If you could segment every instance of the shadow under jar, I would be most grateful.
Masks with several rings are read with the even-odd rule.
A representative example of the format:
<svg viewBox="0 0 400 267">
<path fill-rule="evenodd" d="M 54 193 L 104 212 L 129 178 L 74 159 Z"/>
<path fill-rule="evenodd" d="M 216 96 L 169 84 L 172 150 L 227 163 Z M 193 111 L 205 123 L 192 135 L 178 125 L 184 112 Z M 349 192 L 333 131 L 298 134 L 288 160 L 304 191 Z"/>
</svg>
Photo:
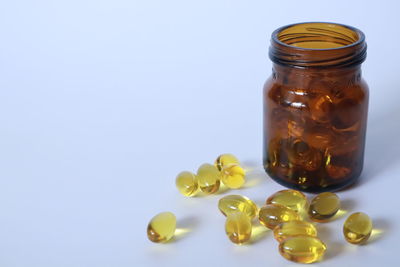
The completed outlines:
<svg viewBox="0 0 400 267">
<path fill-rule="evenodd" d="M 363 163 L 368 105 L 368 86 L 361 77 L 361 64 L 366 58 L 366 46 L 364 34 L 358 29 L 340 24 L 315 22 L 295 24 L 280 28 L 273 32 L 269 54 L 273 64 L 272 76 L 265 82 L 263 99 L 264 103 L 264 169 L 276 181 L 285 186 L 308 192 L 334 191 L 348 186 L 355 182 L 362 172 Z"/>
</svg>

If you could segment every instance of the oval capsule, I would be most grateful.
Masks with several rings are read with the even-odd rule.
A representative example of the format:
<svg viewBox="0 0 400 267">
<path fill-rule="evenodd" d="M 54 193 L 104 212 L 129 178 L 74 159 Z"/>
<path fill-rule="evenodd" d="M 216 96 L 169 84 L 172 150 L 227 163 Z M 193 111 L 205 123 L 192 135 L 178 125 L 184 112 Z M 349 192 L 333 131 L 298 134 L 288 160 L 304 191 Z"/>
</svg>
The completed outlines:
<svg viewBox="0 0 400 267">
<path fill-rule="evenodd" d="M 245 214 L 241 212 L 232 212 L 234 213 L 229 213 L 226 220 L 225 229 L 227 235 L 232 242 L 236 244 L 241 244 L 250 240 L 252 229 L 251 219 Z"/>
<path fill-rule="evenodd" d="M 294 262 L 301 263 L 311 263 L 322 260 L 326 250 L 326 246 L 321 240 L 316 237 L 308 236 L 296 236 L 287 239 L 280 243 L 279 247 L 279 251 L 282 256 L 287 259 Z"/>
<path fill-rule="evenodd" d="M 176 218 L 174 214 L 170 212 L 162 212 L 153 217 L 149 223 L 147 229 L 147 235 L 149 240 L 153 242 L 159 243 L 160 242 L 166 242 L 171 239 L 174 235 L 176 228 Z"/>
<path fill-rule="evenodd" d="M 275 239 L 279 242 L 281 242 L 288 238 L 295 236 L 299 236 L 299 235 L 315 237 L 317 236 L 317 231 L 314 225 L 306 221 L 296 220 L 292 221 L 290 221 L 282 223 L 275 227 L 273 231 Z"/>
<path fill-rule="evenodd" d="M 290 189 L 288 190 L 282 190 L 277 192 L 272 195 L 266 200 L 266 204 L 279 204 L 285 206 L 294 210 L 298 212 L 299 211 L 305 208 L 307 204 L 307 199 L 305 195 L 299 191 Z"/>
<path fill-rule="evenodd" d="M 225 166 L 224 166 L 221 171 L 221 180 L 228 188 L 235 189 L 242 187 L 245 182 L 245 172 L 243 168 L 237 164 L 230 164 Z"/>
<path fill-rule="evenodd" d="M 300 220 L 299 214 L 293 210 L 286 207 L 282 205 L 276 204 L 270 204 L 261 208 L 259 212 L 259 217 L 260 223 L 269 228 L 269 229 L 273 229 L 278 225 L 281 223 L 294 220 Z"/>
<path fill-rule="evenodd" d="M 186 171 L 182 171 L 184 172 L 179 173 L 176 178 L 176 186 L 180 193 L 185 196 L 192 196 L 197 192 L 198 188 L 197 178 L 193 173 Z"/>
<path fill-rule="evenodd" d="M 356 244 L 361 244 L 366 242 L 370 236 L 373 228 L 372 222 L 370 218 L 367 214 L 361 212 L 357 212 L 352 214 L 348 217 L 344 223 L 343 229 L 343 233 L 346 239 L 349 243 Z"/>
<path fill-rule="evenodd" d="M 197 173 L 197 179 L 198 185 L 201 191 L 207 194 L 212 194 L 218 191 L 218 190 L 220 186 L 220 173 L 216 167 L 210 164 L 204 163 L 206 164 L 201 165 L 198 170 Z"/>
<path fill-rule="evenodd" d="M 238 159 L 232 154 L 227 153 L 219 156 L 218 157 L 215 161 L 214 165 L 216 166 L 219 171 L 221 171 L 223 167 L 232 164 L 240 164 Z"/>
<path fill-rule="evenodd" d="M 340 208 L 340 201 L 339 197 L 335 194 L 330 192 L 319 193 L 316 197 L 315 196 L 312 200 L 309 207 L 308 212 L 310 218 L 314 221 L 320 222 L 324 222 L 328 220 L 334 216 Z"/>
<path fill-rule="evenodd" d="M 246 197 L 241 195 L 227 195 L 219 200 L 218 205 L 219 210 L 226 216 L 232 213 L 240 211 L 247 215 L 250 219 L 252 219 L 256 217 L 258 213 L 258 207 L 253 201 Z"/>
</svg>

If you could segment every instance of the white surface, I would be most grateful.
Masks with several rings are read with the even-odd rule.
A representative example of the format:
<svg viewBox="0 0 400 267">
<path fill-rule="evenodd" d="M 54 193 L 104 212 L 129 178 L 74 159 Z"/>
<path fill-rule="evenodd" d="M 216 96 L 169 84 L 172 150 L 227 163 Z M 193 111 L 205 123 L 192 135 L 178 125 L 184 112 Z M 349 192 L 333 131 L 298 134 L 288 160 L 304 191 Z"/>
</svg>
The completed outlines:
<svg viewBox="0 0 400 267">
<path fill-rule="evenodd" d="M 399 1 L 175 1 L 3 1 L 0 8 L 0 266 L 268 266 L 295 266 L 280 256 L 270 231 L 252 245 L 236 246 L 229 242 L 224 233 L 224 219 L 215 206 L 221 195 L 189 199 L 179 195 L 174 185 L 175 174 L 183 170 L 195 171 L 200 164 L 213 161 L 219 153 L 232 152 L 242 160 L 258 167 L 250 178 L 260 182 L 257 186 L 226 192 L 244 194 L 261 204 L 268 195 L 282 188 L 267 177 L 261 169 L 262 117 L 261 88 L 270 71 L 271 63 L 267 55 L 270 33 L 279 26 L 302 21 L 331 21 L 357 26 L 365 32 L 369 46 L 363 74 L 370 86 L 370 104 L 365 167 L 361 181 L 357 186 L 339 193 L 349 211 L 365 211 L 384 233 L 364 247 L 344 243 L 341 228 L 345 217 L 319 227 L 321 238 L 329 245 L 326 260 L 314 266 L 391 266 L 397 263 L 399 235 L 399 164 L 400 109 L 397 104 L 400 96 L 399 53 Z M 153 244 L 146 239 L 146 227 L 149 219 L 157 213 L 166 210 L 176 213 L 179 227 L 188 227 L 192 230 L 170 244 Z"/>
</svg>

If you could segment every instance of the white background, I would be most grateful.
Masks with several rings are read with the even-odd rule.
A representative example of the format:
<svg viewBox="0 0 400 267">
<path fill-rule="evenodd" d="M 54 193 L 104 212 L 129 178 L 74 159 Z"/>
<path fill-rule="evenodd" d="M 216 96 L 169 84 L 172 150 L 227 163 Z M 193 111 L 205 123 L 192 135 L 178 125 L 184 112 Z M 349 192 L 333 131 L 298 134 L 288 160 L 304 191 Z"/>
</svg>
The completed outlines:
<svg viewBox="0 0 400 267">
<path fill-rule="evenodd" d="M 0 2 L 0 266 L 230 266 L 296 266 L 280 256 L 270 230 L 264 231 L 251 245 L 237 246 L 229 242 L 224 232 L 224 218 L 217 209 L 217 201 L 223 194 L 238 193 L 246 195 L 260 204 L 272 193 L 283 188 L 268 178 L 261 168 L 262 146 L 262 85 L 271 72 L 271 63 L 267 55 L 270 33 L 279 26 L 304 21 L 330 21 L 356 26 L 365 32 L 368 44 L 368 59 L 363 65 L 363 75 L 370 85 L 370 103 L 365 166 L 360 182 L 355 187 L 338 193 L 348 213 L 332 222 L 318 226 L 320 236 L 328 246 L 326 260 L 313 266 L 395 266 L 400 236 L 399 190 L 400 82 L 399 68 L 400 56 L 399 4 L 397 0 L 389 1 L 265 1 L 214 0 L 192 1 L 163 0 L 123 1 L 16 1 Z M 186 198 L 178 194 L 174 184 L 175 175 L 183 170 L 195 171 L 200 164 L 213 161 L 218 154 L 232 152 L 248 165 L 256 168 L 250 173 L 248 188 L 203 198 Z M 366 246 L 356 246 L 345 243 L 340 229 L 349 212 L 363 211 L 369 214 L 380 232 Z M 178 218 L 178 227 L 190 230 L 169 244 L 153 244 L 146 239 L 146 225 L 153 215 L 166 210 L 174 212 Z"/>
</svg>

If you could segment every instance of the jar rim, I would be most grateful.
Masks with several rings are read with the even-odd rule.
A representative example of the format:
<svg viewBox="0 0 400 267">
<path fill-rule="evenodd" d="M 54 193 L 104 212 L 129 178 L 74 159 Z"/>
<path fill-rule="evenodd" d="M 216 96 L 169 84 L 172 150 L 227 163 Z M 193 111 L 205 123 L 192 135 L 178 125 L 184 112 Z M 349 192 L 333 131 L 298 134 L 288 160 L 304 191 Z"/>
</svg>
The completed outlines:
<svg viewBox="0 0 400 267">
<path fill-rule="evenodd" d="M 302 22 L 287 25 L 277 28 L 271 35 L 271 45 L 269 55 L 272 61 L 277 64 L 303 68 L 312 67 L 321 67 L 344 66 L 361 64 L 366 59 L 366 50 L 367 46 L 365 40 L 365 36 L 362 31 L 354 27 L 342 24 L 329 22 Z M 325 48 L 319 48 L 296 46 L 286 42 L 281 39 L 286 34 L 287 41 L 302 43 L 307 43 L 319 42 L 319 46 L 324 43 L 328 46 L 328 44 L 336 46 Z M 311 29 L 304 29 L 304 33 L 300 32 L 289 32 L 279 37 L 279 35 L 288 29 L 299 26 L 308 26 L 306 25 L 316 26 Z M 336 31 L 329 29 L 329 27 L 336 28 Z M 347 35 L 343 30 L 348 30 Z M 323 40 L 327 38 L 331 40 Z"/>
<path fill-rule="evenodd" d="M 318 22 L 305 22 L 295 23 L 287 25 L 280 27 L 274 31 L 271 35 L 271 38 L 276 42 L 284 46 L 301 50 L 307 50 L 305 51 L 312 50 L 320 51 L 331 50 L 335 50 L 347 48 L 352 47 L 358 45 L 363 42 L 365 42 L 365 37 L 364 33 L 360 30 L 354 27 L 347 25 L 338 23 L 328 22 L 322 22 L 316 21 Z M 318 24 L 333 25 L 349 29 L 350 30 L 357 34 L 358 38 L 355 42 L 353 42 L 350 44 L 332 48 L 307 48 L 296 46 L 291 45 L 284 42 L 280 40 L 278 36 L 283 30 L 294 27 L 295 26 L 304 25 L 307 24 Z"/>
</svg>

